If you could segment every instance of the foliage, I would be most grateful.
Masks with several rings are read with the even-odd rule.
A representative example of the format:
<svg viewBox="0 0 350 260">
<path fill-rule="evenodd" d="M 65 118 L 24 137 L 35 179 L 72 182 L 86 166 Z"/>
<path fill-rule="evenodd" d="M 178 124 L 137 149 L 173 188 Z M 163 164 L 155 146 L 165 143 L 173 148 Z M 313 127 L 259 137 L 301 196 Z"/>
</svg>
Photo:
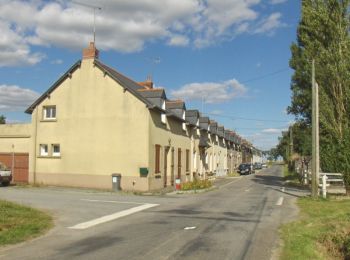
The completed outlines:
<svg viewBox="0 0 350 260">
<path fill-rule="evenodd" d="M 4 115 L 0 115 L 0 124 L 6 124 L 6 117 Z"/>
<path fill-rule="evenodd" d="M 350 207 L 350 200 L 346 199 L 342 200 L 334 200 L 336 199 L 326 200 L 322 199 L 316 200 L 309 198 L 302 198 L 297 201 L 301 212 L 301 219 L 285 225 L 281 228 L 284 247 L 282 252 L 281 259 L 349 259 L 350 255 L 350 221 L 349 217 Z"/>
<path fill-rule="evenodd" d="M 208 180 L 195 180 L 191 182 L 187 182 L 183 184 L 182 183 L 181 190 L 190 190 L 203 189 L 210 188 L 212 186 L 212 182 Z"/>
<path fill-rule="evenodd" d="M 303 132 L 293 135 L 300 138 L 300 143 L 296 143 L 295 148 L 301 147 L 301 154 L 308 155 L 310 152 L 312 99 L 311 98 L 311 60 L 315 60 L 316 81 L 319 85 L 320 133 L 320 153 L 321 169 L 326 172 L 340 172 L 344 173 L 346 181 L 350 184 L 350 89 L 350 67 L 349 6 L 350 0 L 303 0 L 301 19 L 298 29 L 297 42 L 292 44 L 291 49 L 292 57 L 290 61 L 290 66 L 294 71 L 291 84 L 292 96 L 291 104 L 288 108 L 288 112 L 295 115 L 298 123 L 302 125 Z"/>
<path fill-rule="evenodd" d="M 9 202 L 0 200 L 0 245 L 12 244 L 21 242 L 37 236 L 43 233 L 47 230 L 52 227 L 53 223 L 52 218 L 45 213 L 31 208 L 19 205 Z"/>
</svg>

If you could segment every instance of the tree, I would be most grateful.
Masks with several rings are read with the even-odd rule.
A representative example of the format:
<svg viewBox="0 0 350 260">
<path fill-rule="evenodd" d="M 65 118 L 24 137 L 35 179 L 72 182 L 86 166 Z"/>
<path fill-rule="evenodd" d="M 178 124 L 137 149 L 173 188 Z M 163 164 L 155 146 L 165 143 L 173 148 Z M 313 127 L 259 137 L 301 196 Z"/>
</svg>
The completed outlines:
<svg viewBox="0 0 350 260">
<path fill-rule="evenodd" d="M 4 115 L 0 115 L 0 124 L 6 124 L 6 117 Z"/>
<path fill-rule="evenodd" d="M 288 108 L 288 112 L 295 115 L 298 123 L 303 124 L 303 134 L 306 136 L 310 128 L 311 116 L 311 60 L 315 59 L 316 81 L 319 85 L 320 118 L 320 155 L 321 169 L 326 172 L 343 172 L 348 185 L 350 182 L 350 133 L 349 129 L 350 123 L 350 69 L 349 6 L 350 0 L 303 0 L 301 19 L 297 34 L 297 42 L 292 44 L 291 49 L 292 57 L 290 61 L 290 66 L 294 71 L 291 84 L 292 98 L 291 104 Z"/>
</svg>

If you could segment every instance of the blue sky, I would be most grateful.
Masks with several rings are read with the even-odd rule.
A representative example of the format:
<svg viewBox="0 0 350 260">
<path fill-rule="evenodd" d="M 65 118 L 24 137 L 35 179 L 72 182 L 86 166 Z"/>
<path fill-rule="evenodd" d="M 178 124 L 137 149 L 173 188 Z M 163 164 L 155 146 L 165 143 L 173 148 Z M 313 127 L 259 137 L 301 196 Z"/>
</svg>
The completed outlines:
<svg viewBox="0 0 350 260">
<path fill-rule="evenodd" d="M 268 149 L 274 146 L 282 130 L 288 127 L 294 117 L 286 115 L 285 110 L 290 102 L 290 79 L 293 71 L 288 68 L 290 56 L 290 44 L 295 40 L 300 11 L 300 1 L 290 0 L 143 0 L 108 0 L 94 1 L 82 0 L 78 3 L 92 4 L 101 6 L 102 10 L 96 12 L 96 44 L 100 52 L 100 60 L 137 81 L 143 81 L 151 73 L 156 87 L 165 87 L 168 99 L 180 98 L 185 100 L 188 109 L 196 108 L 226 127 L 236 131 L 260 149 Z M 67 1 L 43 1 L 39 0 L 17 1 L 1 0 L 0 5 L 0 88 L 0 114 L 4 114 L 9 122 L 30 122 L 30 116 L 24 113 L 25 108 L 47 89 L 74 63 L 81 58 L 81 51 L 92 38 L 92 12 L 89 8 Z"/>
</svg>

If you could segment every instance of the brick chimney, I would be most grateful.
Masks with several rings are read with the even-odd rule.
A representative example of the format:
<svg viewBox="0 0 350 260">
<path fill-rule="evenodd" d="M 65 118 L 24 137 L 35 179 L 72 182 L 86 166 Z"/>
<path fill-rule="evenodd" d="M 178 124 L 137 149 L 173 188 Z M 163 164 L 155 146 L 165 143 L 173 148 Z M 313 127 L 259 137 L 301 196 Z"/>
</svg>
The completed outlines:
<svg viewBox="0 0 350 260">
<path fill-rule="evenodd" d="M 141 82 L 139 82 L 139 86 L 140 85 L 146 88 L 147 89 L 153 89 L 153 82 L 151 76 L 148 76 L 146 80 L 147 81 Z"/>
<path fill-rule="evenodd" d="M 98 59 L 99 55 L 99 51 L 96 49 L 95 44 L 94 42 L 90 42 L 89 46 L 87 47 L 89 48 L 84 48 L 83 51 L 83 59 Z"/>
</svg>

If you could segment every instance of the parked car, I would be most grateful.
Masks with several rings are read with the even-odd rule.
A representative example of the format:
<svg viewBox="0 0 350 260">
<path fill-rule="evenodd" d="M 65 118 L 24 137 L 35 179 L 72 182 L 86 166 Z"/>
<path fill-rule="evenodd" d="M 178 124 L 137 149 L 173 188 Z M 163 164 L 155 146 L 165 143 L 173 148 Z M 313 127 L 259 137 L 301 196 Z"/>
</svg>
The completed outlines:
<svg viewBox="0 0 350 260">
<path fill-rule="evenodd" d="M 260 170 L 261 168 L 262 170 L 262 164 L 257 162 L 254 164 L 254 169 Z"/>
<path fill-rule="evenodd" d="M 265 163 L 263 163 L 262 166 L 262 168 L 268 168 L 267 164 Z"/>
<path fill-rule="evenodd" d="M 4 164 L 0 162 L 0 183 L 4 186 L 10 185 L 9 184 L 12 180 L 12 174 L 11 170 L 8 169 L 5 164 Z"/>
<path fill-rule="evenodd" d="M 252 173 L 253 172 L 252 165 L 249 163 L 242 163 L 244 164 L 240 164 L 238 168 L 238 173 L 240 173 L 242 175 L 247 175 Z"/>
</svg>

